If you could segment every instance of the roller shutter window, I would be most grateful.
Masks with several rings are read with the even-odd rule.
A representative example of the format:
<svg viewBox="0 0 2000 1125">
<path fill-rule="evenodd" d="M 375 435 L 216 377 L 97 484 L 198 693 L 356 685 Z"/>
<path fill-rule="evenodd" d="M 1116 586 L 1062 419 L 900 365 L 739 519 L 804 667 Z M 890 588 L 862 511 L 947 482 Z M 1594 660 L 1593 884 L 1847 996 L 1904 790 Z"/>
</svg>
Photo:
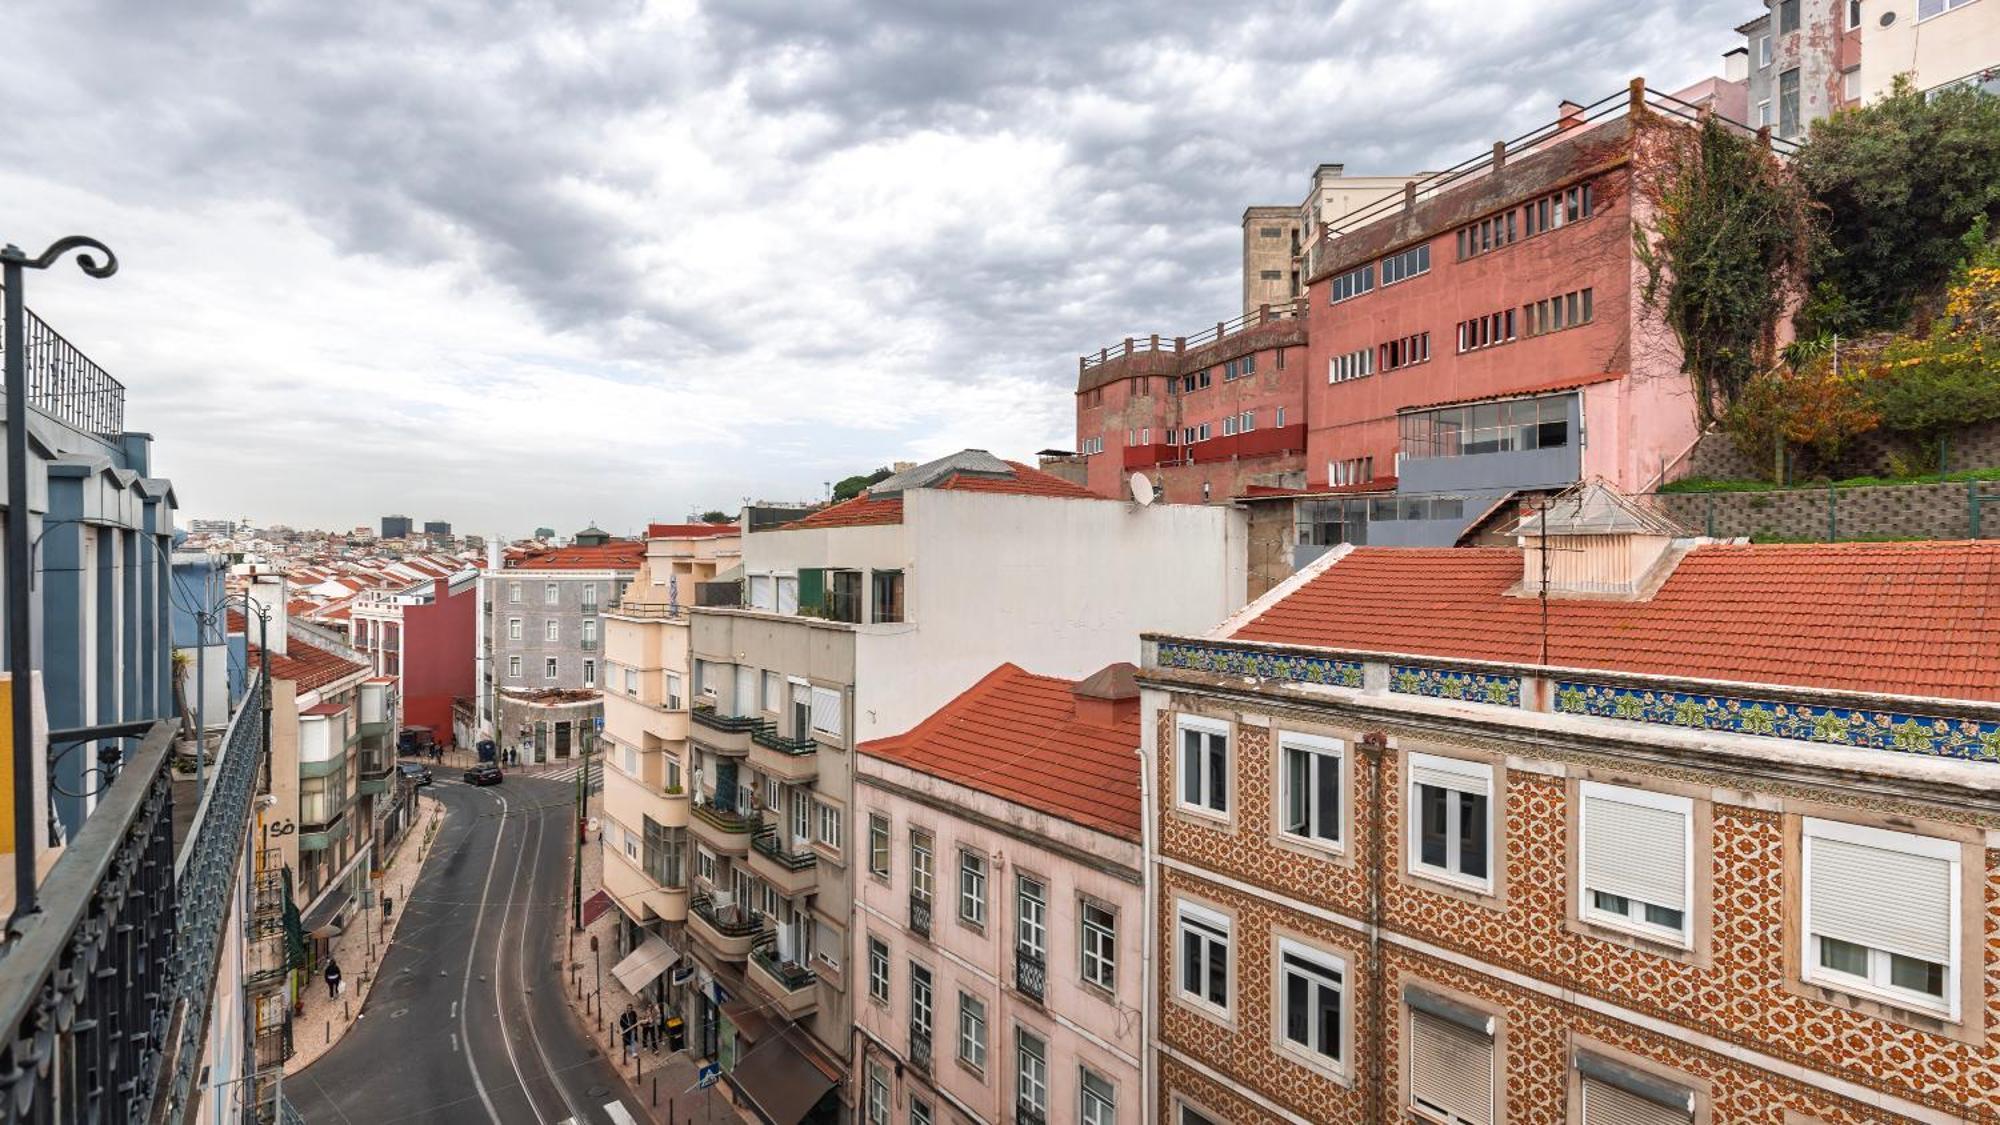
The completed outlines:
<svg viewBox="0 0 2000 1125">
<path fill-rule="evenodd" d="M 1586 782 L 1581 786 L 1582 886 L 1581 911 L 1592 919 L 1685 944 L 1692 883 L 1692 803 L 1690 799 Z"/>
<path fill-rule="evenodd" d="M 1807 977 L 1819 983 L 1876 992 L 1898 1001 L 1954 1013 L 1960 845 L 1952 841 L 1849 824 L 1807 818 L 1802 830 Z"/>
<path fill-rule="evenodd" d="M 811 725 L 813 730 L 838 738 L 842 735 L 841 695 L 839 691 L 815 686 L 811 690 Z"/>
<path fill-rule="evenodd" d="M 1582 1125 L 1690 1125 L 1692 1118 L 1690 1113 L 1669 1107 L 1606 1083 L 1587 1077 L 1582 1081 Z"/>
<path fill-rule="evenodd" d="M 1411 1107 L 1425 1119 L 1459 1125 L 1493 1125 L 1494 1042 L 1491 1034 L 1483 1034 L 1425 1011 L 1412 1010 L 1409 1058 Z"/>
<path fill-rule="evenodd" d="M 1490 764 L 1411 753 L 1406 760 L 1410 779 L 1408 791 L 1411 830 L 1409 865 L 1411 872 L 1488 891 L 1492 885 L 1492 834 L 1493 770 Z"/>
</svg>

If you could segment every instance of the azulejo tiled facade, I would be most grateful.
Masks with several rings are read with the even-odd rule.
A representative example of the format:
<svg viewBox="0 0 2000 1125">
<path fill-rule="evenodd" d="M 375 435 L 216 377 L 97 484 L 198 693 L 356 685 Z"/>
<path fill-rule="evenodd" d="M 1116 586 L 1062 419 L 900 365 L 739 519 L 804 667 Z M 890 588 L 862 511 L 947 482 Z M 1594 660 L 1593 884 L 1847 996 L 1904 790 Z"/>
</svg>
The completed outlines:
<svg viewBox="0 0 2000 1125">
<path fill-rule="evenodd" d="M 1160 666 L 1227 675 L 1239 675 L 1299 683 L 1320 684 L 1359 689 L 1364 685 L 1364 665 L 1362 661 L 1272 652 L 1219 645 L 1205 645 L 1180 642 L 1161 642 L 1158 646 L 1158 662 Z"/>
<path fill-rule="evenodd" d="M 1184 711 L 1232 720 L 1229 822 L 1174 811 L 1174 762 L 1157 754 L 1148 766 L 1167 807 L 1158 815 L 1159 904 L 1160 1120 L 1169 1124 L 1176 1092 L 1239 1121 L 1281 1120 L 1269 1105 L 1311 1121 L 1364 1121 L 1366 1052 L 1381 1042 L 1383 1098 L 1394 1116 L 1403 1096 L 1401 986 L 1409 981 L 1481 1002 L 1500 1012 L 1505 1119 L 1516 1122 L 1568 1122 L 1576 1044 L 1583 1040 L 1628 1053 L 1702 1092 L 1706 1122 L 1789 1125 L 1788 1112 L 1833 1125 L 1909 1120 L 1872 1102 L 1879 1096 L 1972 1121 L 2000 1122 L 2000 853 L 1984 850 L 1985 948 L 1966 955 L 1958 970 L 1985 984 L 1979 1033 L 1956 1034 L 1802 994 L 1785 956 L 1800 941 L 1795 888 L 1788 898 L 1787 853 L 1798 846 L 1794 815 L 1870 815 L 1832 778 L 1822 795 L 1775 789 L 1743 804 L 1741 775 L 1703 777 L 1627 761 L 1614 765 L 1620 784 L 1699 793 L 1709 811 L 1707 835 L 1693 842 L 1696 863 L 1707 865 L 1708 894 L 1690 905 L 1710 922 L 1702 957 L 1669 955 L 1580 926 L 1572 916 L 1573 782 L 1611 767 L 1550 758 L 1517 768 L 1521 744 L 1429 730 L 1420 715 L 1389 726 L 1348 712 L 1345 700 L 1276 700 L 1267 711 L 1180 685 L 1154 688 L 1153 747 L 1173 747 L 1173 718 Z M 1407 874 L 1404 752 L 1432 753 L 1492 760 L 1498 893 L 1468 897 Z M 1337 1083 L 1274 1049 L 1271 946 L 1280 933 L 1348 954 L 1347 1000 L 1356 1016 L 1347 1084 Z M 1295 729 L 1340 737 L 1348 754 L 1344 852 L 1320 857 L 1283 844 L 1274 833 L 1273 732 Z M 1236 994 L 1228 1027 L 1174 999 L 1177 967 L 1172 904 L 1176 895 L 1192 896 L 1233 917 Z M 1372 865 L 1383 865 L 1383 990 L 1377 994 L 1363 955 Z M 1867 808 L 1919 826 L 1942 822 L 1932 806 L 1871 796 Z M 1362 751 L 1363 729 L 1384 734 L 1392 749 Z M 1174 1060 L 1193 1060 L 1253 1100 Z M 1861 1100 L 1837 1092 L 1842 1083 L 1870 1092 Z M 1373 1003 L 1385 1005 L 1379 1031 L 1372 1021 Z"/>
<path fill-rule="evenodd" d="M 1521 682 L 1520 677 L 1425 666 L 1397 664 L 1390 667 L 1389 689 L 1395 693 L 1491 704 L 1518 708 L 1521 701 Z"/>
<path fill-rule="evenodd" d="M 1802 703 L 1618 686 L 1584 681 L 1560 680 L 1555 683 L 1555 708 L 1561 712 L 1627 721 L 1848 746 L 1858 748 L 2000 763 L 2000 722 L 1954 719 L 1882 710 L 1811 705 Z"/>
</svg>

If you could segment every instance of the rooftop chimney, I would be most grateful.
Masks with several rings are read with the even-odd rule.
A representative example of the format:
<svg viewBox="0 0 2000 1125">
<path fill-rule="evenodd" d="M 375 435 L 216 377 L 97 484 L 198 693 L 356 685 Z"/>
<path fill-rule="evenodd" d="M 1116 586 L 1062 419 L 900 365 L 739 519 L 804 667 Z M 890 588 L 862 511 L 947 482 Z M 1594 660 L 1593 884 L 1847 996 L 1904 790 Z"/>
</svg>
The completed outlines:
<svg viewBox="0 0 2000 1125">
<path fill-rule="evenodd" d="M 1581 126 L 1583 122 L 1582 112 L 1584 107 L 1580 104 L 1566 99 L 1559 104 L 1557 124 L 1559 131 L 1566 131 Z"/>
<path fill-rule="evenodd" d="M 1749 55 L 1747 47 L 1739 47 L 1724 53 L 1723 77 L 1727 82 L 1745 82 L 1748 76 Z"/>
<path fill-rule="evenodd" d="M 285 576 L 267 568 L 253 567 L 247 577 L 252 614 L 246 620 L 246 638 L 252 643 L 268 643 L 268 649 L 274 656 L 288 653 L 288 585 Z M 257 618 L 262 613 L 269 613 L 268 626 L 261 624 Z"/>
<path fill-rule="evenodd" d="M 1079 721 L 1098 727 L 1112 727 L 1137 715 L 1139 699 L 1135 665 L 1125 662 L 1111 664 L 1077 683 L 1073 690 L 1076 716 Z"/>
</svg>

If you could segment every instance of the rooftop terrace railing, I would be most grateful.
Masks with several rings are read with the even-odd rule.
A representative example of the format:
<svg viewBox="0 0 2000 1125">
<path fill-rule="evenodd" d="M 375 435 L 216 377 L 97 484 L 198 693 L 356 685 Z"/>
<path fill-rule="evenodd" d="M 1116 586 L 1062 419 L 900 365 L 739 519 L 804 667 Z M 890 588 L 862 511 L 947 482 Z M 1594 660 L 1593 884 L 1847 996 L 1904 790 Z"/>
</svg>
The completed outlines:
<svg viewBox="0 0 2000 1125">
<path fill-rule="evenodd" d="M 124 433 L 125 387 L 31 310 L 26 313 L 23 329 L 29 405 L 79 430 L 106 438 L 114 438 Z"/>
<path fill-rule="evenodd" d="M 1279 305 L 1261 305 L 1259 309 L 1229 321 L 1219 322 L 1212 328 L 1191 336 L 1164 338 L 1157 333 L 1144 338 L 1128 337 L 1114 347 L 1100 349 L 1099 353 L 1079 357 L 1079 371 L 1083 372 L 1111 361 L 1135 354 L 1165 352 L 1178 354 L 1210 344 L 1262 325 L 1301 318 L 1305 309 L 1304 298 Z"/>
</svg>

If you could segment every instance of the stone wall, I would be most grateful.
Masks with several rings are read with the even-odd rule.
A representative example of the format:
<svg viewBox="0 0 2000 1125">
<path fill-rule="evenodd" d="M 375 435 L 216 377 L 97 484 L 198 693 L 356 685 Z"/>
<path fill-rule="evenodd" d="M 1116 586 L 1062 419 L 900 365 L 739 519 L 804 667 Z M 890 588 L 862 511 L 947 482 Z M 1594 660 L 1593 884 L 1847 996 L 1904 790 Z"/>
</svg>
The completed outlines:
<svg viewBox="0 0 2000 1125">
<path fill-rule="evenodd" d="M 1830 528 L 1838 540 L 1889 537 L 1963 539 L 1971 535 L 1972 489 L 1982 488 L 1987 497 L 1980 521 L 1981 538 L 2000 538 L 2000 481 L 1840 488 L 1809 488 L 1760 492 L 1652 494 L 1654 504 L 1692 533 L 1721 537 L 1762 536 L 1820 540 L 1828 539 Z"/>
<path fill-rule="evenodd" d="M 1901 469 L 1925 473 L 1938 471 L 1934 453 L 1925 453 L 1908 437 L 1891 431 L 1877 430 L 1857 436 L 1827 475 L 1837 479 L 1861 476 L 1887 476 Z M 1770 455 L 1754 458 L 1745 454 L 1729 434 L 1715 430 L 1703 436 L 1674 477 L 1691 476 L 1720 479 L 1756 479 L 1769 477 L 1772 467 Z M 2000 419 L 1966 427 L 1949 437 L 1945 452 L 1947 472 L 2000 466 Z"/>
</svg>

